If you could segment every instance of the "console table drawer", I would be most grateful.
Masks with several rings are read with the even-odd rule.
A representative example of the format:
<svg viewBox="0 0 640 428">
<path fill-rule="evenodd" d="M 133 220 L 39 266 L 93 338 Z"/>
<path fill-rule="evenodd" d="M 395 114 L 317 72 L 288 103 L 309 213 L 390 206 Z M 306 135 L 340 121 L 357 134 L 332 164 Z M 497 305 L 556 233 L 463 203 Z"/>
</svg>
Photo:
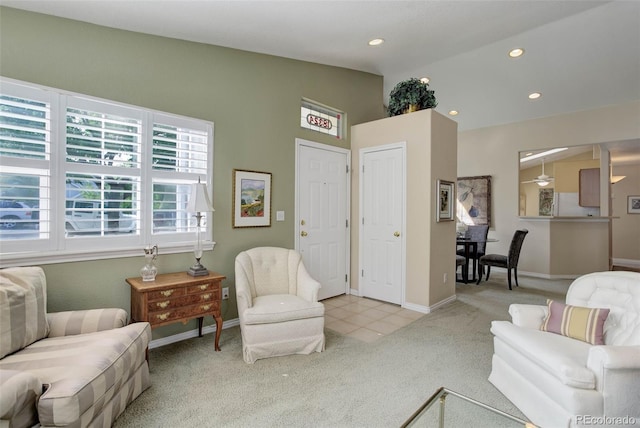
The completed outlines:
<svg viewBox="0 0 640 428">
<path fill-rule="evenodd" d="M 148 308 L 149 312 L 167 309 L 194 304 L 202 302 L 218 302 L 220 294 L 217 290 L 206 293 L 196 294 L 189 294 L 171 299 L 164 299 L 152 301 L 148 303 Z"/>
<path fill-rule="evenodd" d="M 156 291 L 151 291 L 147 293 L 147 297 L 149 301 L 155 300 L 166 299 L 170 297 L 177 297 L 185 294 L 185 288 L 173 288 L 171 289 L 162 290 Z"/>
<path fill-rule="evenodd" d="M 209 303 L 203 303 L 195 305 L 178 307 L 174 309 L 170 310 L 155 312 L 150 313 L 149 321 L 152 326 L 168 322 L 172 322 L 178 320 L 182 320 L 186 318 L 193 318 L 211 314 L 215 312 L 219 311 L 219 307 L 218 302 L 211 302 Z"/>
<path fill-rule="evenodd" d="M 186 293 L 188 294 L 192 294 L 201 293 L 205 291 L 220 291 L 218 284 L 208 282 L 206 283 L 200 284 L 193 286 L 188 287 Z"/>
</svg>

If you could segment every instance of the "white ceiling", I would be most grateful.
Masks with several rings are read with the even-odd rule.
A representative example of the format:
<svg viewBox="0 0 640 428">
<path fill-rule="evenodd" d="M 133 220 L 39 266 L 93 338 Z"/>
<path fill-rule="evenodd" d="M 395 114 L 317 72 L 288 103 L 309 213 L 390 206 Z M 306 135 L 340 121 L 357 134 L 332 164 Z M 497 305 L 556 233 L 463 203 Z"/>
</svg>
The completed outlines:
<svg viewBox="0 0 640 428">
<path fill-rule="evenodd" d="M 407 78 L 428 76 L 439 103 L 437 110 L 445 114 L 453 108 L 461 113 L 455 117 L 461 131 L 640 100 L 640 0 L 602 1 L 477 0 L 421 1 L 290 1 L 136 0 L 0 0 L 2 5 L 128 30 L 205 43 L 366 71 L 384 76 L 384 100 L 396 83 Z M 506 52 L 515 47 L 525 48 L 525 56 L 510 60 Z M 378 36 L 386 41 L 382 46 L 368 47 L 367 41 Z M 542 98 L 532 102 L 526 96 L 533 91 L 542 92 Z"/>
</svg>

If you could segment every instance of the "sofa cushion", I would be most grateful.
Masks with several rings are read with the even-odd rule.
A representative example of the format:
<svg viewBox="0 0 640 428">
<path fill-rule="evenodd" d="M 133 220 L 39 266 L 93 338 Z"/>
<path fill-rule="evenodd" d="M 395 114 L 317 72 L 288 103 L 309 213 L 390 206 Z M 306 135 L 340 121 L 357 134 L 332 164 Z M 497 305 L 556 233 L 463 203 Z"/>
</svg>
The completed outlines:
<svg viewBox="0 0 640 428">
<path fill-rule="evenodd" d="M 273 294 L 269 295 L 256 297 L 253 301 L 253 306 L 244 311 L 244 324 L 261 324 L 279 322 L 283 322 L 300 319 L 318 317 L 324 317 L 324 305 L 319 302 L 310 302 L 294 295 L 284 294 Z"/>
<path fill-rule="evenodd" d="M 595 374 L 587 368 L 587 362 L 589 351 L 593 345 L 564 336 L 538 330 L 518 327 L 507 321 L 492 321 L 491 332 L 521 354 L 550 373 L 566 385 L 583 389 L 595 389 Z"/>
<path fill-rule="evenodd" d="M 8 268 L 0 270 L 0 358 L 17 351 L 48 335 L 49 331 L 46 315 L 46 280 L 43 270 L 38 267 L 21 267 L 19 268 Z"/>
<path fill-rule="evenodd" d="M 598 308 L 590 308 L 568 305 L 548 299 L 547 301 L 548 309 L 548 313 L 542 323 L 540 330 L 554 333 L 566 336 L 592 344 L 597 345 L 603 345 L 603 327 L 610 309 Z"/>
<path fill-rule="evenodd" d="M 20 351 L 0 360 L 0 369 L 19 370 L 30 373 L 39 378 L 47 388 L 38 401 L 38 410 L 41 426 L 49 426 L 84 425 L 101 413 L 113 397 L 145 361 L 146 352 L 151 336 L 151 330 L 148 323 L 134 323 L 121 328 L 93 333 L 49 338 L 38 341 Z"/>
</svg>

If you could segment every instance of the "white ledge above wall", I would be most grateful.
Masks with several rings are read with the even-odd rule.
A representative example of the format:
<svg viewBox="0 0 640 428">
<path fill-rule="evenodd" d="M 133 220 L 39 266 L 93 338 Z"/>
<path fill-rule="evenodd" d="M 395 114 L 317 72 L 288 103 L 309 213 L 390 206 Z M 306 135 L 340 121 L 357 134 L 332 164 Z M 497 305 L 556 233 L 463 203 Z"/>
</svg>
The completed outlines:
<svg viewBox="0 0 640 428">
<path fill-rule="evenodd" d="M 4 254 L 0 262 L 0 268 L 19 266 L 25 266 L 51 264 L 67 262 L 73 262 L 108 259 L 132 257 L 143 257 L 144 253 L 142 247 L 137 247 L 133 248 L 113 249 L 98 252 L 65 251 L 49 252 L 35 252 L 13 253 Z M 160 246 L 160 254 L 163 255 L 193 252 L 193 242 Z M 203 250 L 209 251 L 214 249 L 216 242 L 207 241 L 203 243 Z"/>
<path fill-rule="evenodd" d="M 602 216 L 520 216 L 518 220 L 531 221 L 544 221 L 567 222 L 607 222 L 613 219 L 617 219 L 620 217 Z"/>
</svg>

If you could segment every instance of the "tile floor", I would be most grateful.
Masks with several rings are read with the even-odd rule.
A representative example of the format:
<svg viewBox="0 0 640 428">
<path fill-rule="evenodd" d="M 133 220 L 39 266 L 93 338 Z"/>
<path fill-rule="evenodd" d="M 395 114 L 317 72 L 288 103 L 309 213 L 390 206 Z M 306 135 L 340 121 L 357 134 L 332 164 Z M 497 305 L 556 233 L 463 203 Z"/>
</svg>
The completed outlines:
<svg viewBox="0 0 640 428">
<path fill-rule="evenodd" d="M 352 295 L 342 295 L 321 301 L 325 306 L 325 327 L 345 335 L 367 342 L 372 342 L 405 326 L 423 316 L 424 314 L 406 309 L 404 309 L 397 305 Z"/>
</svg>

